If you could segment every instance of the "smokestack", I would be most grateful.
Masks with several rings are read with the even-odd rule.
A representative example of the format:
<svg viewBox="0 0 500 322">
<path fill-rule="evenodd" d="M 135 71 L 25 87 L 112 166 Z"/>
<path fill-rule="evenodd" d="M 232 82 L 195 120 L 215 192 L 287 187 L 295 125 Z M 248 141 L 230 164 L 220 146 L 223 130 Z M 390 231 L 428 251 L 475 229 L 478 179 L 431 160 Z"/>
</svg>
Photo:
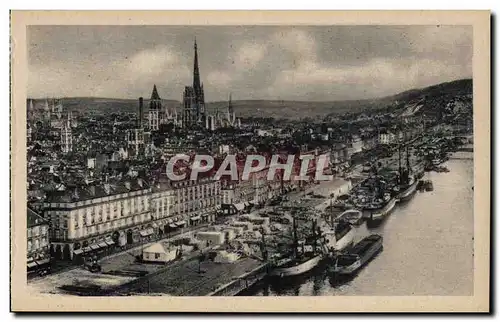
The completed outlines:
<svg viewBox="0 0 500 322">
<path fill-rule="evenodd" d="M 139 108 L 138 123 L 138 127 L 141 128 L 143 127 L 143 97 L 140 97 L 139 100 Z"/>
</svg>

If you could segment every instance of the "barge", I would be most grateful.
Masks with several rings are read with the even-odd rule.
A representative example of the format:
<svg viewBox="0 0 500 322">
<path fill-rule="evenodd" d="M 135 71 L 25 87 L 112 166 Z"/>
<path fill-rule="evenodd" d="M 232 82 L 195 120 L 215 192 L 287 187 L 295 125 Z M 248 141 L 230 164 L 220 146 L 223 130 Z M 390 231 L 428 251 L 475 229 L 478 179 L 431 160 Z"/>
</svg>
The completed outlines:
<svg viewBox="0 0 500 322">
<path fill-rule="evenodd" d="M 383 249 L 383 237 L 380 235 L 374 234 L 365 238 L 355 245 L 351 251 L 345 254 L 340 255 L 336 258 L 335 263 L 330 269 L 330 273 L 344 275 L 353 274 L 362 267 L 378 253 Z"/>
</svg>

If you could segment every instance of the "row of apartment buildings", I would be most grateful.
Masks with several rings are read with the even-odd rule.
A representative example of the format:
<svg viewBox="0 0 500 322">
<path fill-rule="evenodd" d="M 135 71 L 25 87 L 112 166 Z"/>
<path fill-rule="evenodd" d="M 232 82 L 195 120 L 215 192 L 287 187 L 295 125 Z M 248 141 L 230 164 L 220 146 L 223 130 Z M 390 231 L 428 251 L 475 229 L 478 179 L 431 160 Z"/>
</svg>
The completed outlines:
<svg viewBox="0 0 500 322">
<path fill-rule="evenodd" d="M 122 248 L 163 236 L 187 227 L 214 222 L 217 215 L 229 215 L 242 211 L 252 205 L 261 205 L 281 194 L 297 187 L 304 183 L 300 181 L 267 180 L 269 166 L 259 171 L 251 174 L 249 180 L 230 181 L 226 180 L 215 180 L 209 172 L 196 180 L 170 181 L 164 173 L 148 181 L 137 177 L 133 178 L 109 179 L 78 185 L 68 185 L 60 184 L 57 188 L 47 192 L 43 203 L 38 206 L 37 210 L 48 225 L 47 240 L 50 244 L 50 256 L 56 260 L 80 260 L 91 255 L 104 256 L 117 247 Z M 312 162 L 309 173 L 317 170 Z"/>
<path fill-rule="evenodd" d="M 169 182 L 160 178 L 148 183 L 140 178 L 131 178 L 104 183 L 73 187 L 64 187 L 59 190 L 48 192 L 40 211 L 49 226 L 50 252 L 52 257 L 57 260 L 73 260 L 78 256 L 106 254 L 113 248 L 122 247 L 151 239 L 155 236 L 161 236 L 185 227 L 215 221 L 216 212 L 222 203 L 220 182 L 207 177 L 196 181 Z"/>
</svg>

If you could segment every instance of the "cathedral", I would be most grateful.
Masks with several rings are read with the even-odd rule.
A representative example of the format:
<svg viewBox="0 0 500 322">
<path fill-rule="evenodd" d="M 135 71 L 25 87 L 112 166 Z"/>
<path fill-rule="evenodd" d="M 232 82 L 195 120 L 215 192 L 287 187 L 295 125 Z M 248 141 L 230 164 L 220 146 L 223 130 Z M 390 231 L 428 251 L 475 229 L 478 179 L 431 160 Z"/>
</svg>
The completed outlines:
<svg viewBox="0 0 500 322">
<path fill-rule="evenodd" d="M 183 95 L 183 126 L 188 127 L 192 127 L 198 124 L 202 124 L 206 123 L 206 118 L 204 94 L 203 84 L 200 80 L 200 76 L 198 58 L 198 53 L 196 40 L 195 39 L 194 48 L 194 57 L 193 80 L 193 86 L 186 86 Z"/>
<path fill-rule="evenodd" d="M 185 87 L 182 98 L 181 112 L 178 115 L 176 107 L 170 110 L 165 106 L 162 106 L 162 101 L 154 84 L 149 105 L 149 130 L 154 132 L 159 130 L 160 125 L 171 123 L 177 126 L 187 128 L 203 127 L 209 130 L 213 131 L 218 128 L 231 127 L 241 127 L 241 120 L 236 118 L 230 95 L 226 114 L 217 112 L 213 116 L 206 111 L 203 83 L 201 81 L 198 58 L 198 47 L 195 39 L 194 46 L 193 85 Z"/>
</svg>

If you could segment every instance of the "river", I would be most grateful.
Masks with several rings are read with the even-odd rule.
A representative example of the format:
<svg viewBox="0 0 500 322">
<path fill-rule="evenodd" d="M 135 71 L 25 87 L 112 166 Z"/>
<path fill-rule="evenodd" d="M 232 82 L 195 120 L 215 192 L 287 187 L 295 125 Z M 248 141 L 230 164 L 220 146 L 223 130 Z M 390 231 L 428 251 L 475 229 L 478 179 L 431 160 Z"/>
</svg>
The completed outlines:
<svg viewBox="0 0 500 322">
<path fill-rule="evenodd" d="M 357 229 L 356 241 L 372 233 L 382 234 L 384 238 L 384 250 L 353 277 L 343 280 L 327 275 L 323 267 L 318 267 L 304 276 L 283 280 L 278 279 L 261 281 L 241 295 L 252 296 L 319 296 L 324 295 L 409 296 L 413 295 L 428 296 L 448 296 L 453 295 L 468 296 L 473 294 L 473 189 L 473 166 L 472 153 L 468 153 L 471 158 L 451 159 L 444 164 L 451 171 L 447 173 L 426 172 L 425 178 L 433 181 L 434 192 L 417 192 L 411 200 L 404 204 L 399 204 L 389 217 L 378 227 L 368 228 L 365 223 Z"/>
</svg>

